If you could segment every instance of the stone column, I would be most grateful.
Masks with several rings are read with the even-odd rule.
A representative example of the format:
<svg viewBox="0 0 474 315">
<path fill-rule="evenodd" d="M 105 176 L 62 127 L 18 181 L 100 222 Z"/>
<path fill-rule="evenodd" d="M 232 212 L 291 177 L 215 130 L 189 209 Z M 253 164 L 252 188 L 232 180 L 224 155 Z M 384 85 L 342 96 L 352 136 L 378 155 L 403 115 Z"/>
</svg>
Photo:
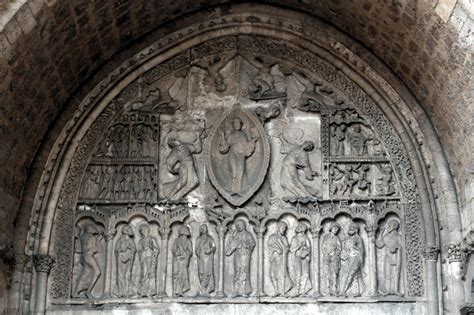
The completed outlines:
<svg viewBox="0 0 474 315">
<path fill-rule="evenodd" d="M 106 249 L 105 278 L 104 292 L 103 297 L 106 298 L 112 298 L 113 282 L 112 284 L 113 278 L 113 273 L 112 275 L 113 270 L 112 265 L 113 267 L 113 256 L 114 250 L 113 245 L 113 241 L 115 234 L 115 229 L 105 234 L 106 245 Z"/>
<path fill-rule="evenodd" d="M 257 251 L 258 266 L 257 271 L 258 269 L 258 275 L 257 279 L 258 283 L 257 288 L 257 296 L 260 297 L 265 296 L 264 289 L 264 239 L 265 227 L 260 227 L 262 228 L 256 229 L 257 239 L 258 244 Z"/>
<path fill-rule="evenodd" d="M 36 272 L 36 288 L 34 314 L 45 314 L 46 308 L 47 284 L 48 276 L 55 261 L 53 257 L 49 255 L 45 254 L 38 254 L 33 256 L 33 260 Z"/>
<path fill-rule="evenodd" d="M 427 245 L 425 249 L 425 254 L 427 270 L 426 272 L 427 276 L 427 281 L 426 285 L 427 295 L 428 314 L 439 314 L 438 293 L 438 279 L 437 268 L 438 258 L 440 250 L 438 246 L 434 245 Z"/>
<path fill-rule="evenodd" d="M 168 250 L 169 237 L 171 230 L 170 228 L 166 227 L 159 230 L 162 242 L 161 261 L 160 260 L 161 270 L 162 268 L 160 275 L 160 287 L 158 292 L 159 292 L 158 296 L 161 297 L 167 297 L 166 288 L 167 272 Z"/>
<path fill-rule="evenodd" d="M 369 266 L 368 292 L 367 292 L 370 297 L 377 296 L 378 291 L 377 288 L 377 270 L 376 247 L 376 237 L 377 225 L 368 225 L 366 229 L 368 237 L 368 245 L 367 262 Z"/>
<path fill-rule="evenodd" d="M 32 257 L 24 254 L 14 254 L 13 256 L 12 263 L 13 271 L 10 290 L 10 294 L 7 312 L 7 314 L 14 314 L 20 311 L 20 303 L 21 297 L 20 297 L 22 278 L 25 267 L 29 262 Z"/>
<path fill-rule="evenodd" d="M 322 227 L 318 226 L 317 227 L 313 227 L 311 230 L 312 234 L 312 262 L 311 267 L 312 265 L 311 273 L 312 271 L 313 292 L 313 296 L 315 297 L 319 297 L 320 295 L 320 278 L 319 273 L 320 269 L 319 250 L 319 237 L 321 229 L 321 228 Z"/>
<path fill-rule="evenodd" d="M 447 293 L 449 294 L 448 305 L 445 305 L 445 309 L 453 309 L 453 310 L 461 305 L 465 302 L 465 294 L 463 286 L 462 273 L 463 265 L 462 267 L 463 262 L 462 262 L 464 254 L 465 254 L 462 249 L 462 243 L 458 244 L 450 244 L 445 247 L 447 255 L 447 259 L 449 263 L 446 267 L 447 271 L 448 271 L 445 277 L 448 289 Z"/>
<path fill-rule="evenodd" d="M 220 298 L 224 298 L 225 297 L 224 290 L 224 281 L 225 259 L 225 248 L 224 244 L 225 240 L 225 234 L 227 230 L 227 227 L 222 224 L 218 226 L 219 242 L 219 244 L 218 249 L 219 247 L 218 256 L 218 281 L 217 286 L 216 297 Z"/>
</svg>

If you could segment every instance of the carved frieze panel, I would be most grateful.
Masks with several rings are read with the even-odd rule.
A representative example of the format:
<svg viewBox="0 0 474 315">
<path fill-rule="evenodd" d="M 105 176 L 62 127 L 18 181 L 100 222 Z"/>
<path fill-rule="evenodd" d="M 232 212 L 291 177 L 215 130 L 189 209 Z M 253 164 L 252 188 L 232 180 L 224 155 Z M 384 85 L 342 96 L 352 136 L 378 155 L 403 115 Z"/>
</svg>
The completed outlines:
<svg viewBox="0 0 474 315">
<path fill-rule="evenodd" d="M 178 55 L 153 68 L 129 84 L 115 101 L 114 119 L 103 119 L 100 135 L 90 139 L 80 158 L 85 159 L 76 173 L 76 180 L 61 197 L 68 202 L 61 206 L 59 212 L 65 219 L 70 214 L 74 223 L 64 220 L 74 235 L 72 252 L 65 246 L 56 246 L 62 272 L 70 270 L 72 276 L 56 277 L 53 283 L 57 303 L 100 301 L 108 303 L 137 300 L 231 302 L 245 300 L 278 302 L 288 298 L 298 302 L 352 298 L 357 301 L 421 296 L 423 287 L 422 265 L 419 261 L 420 247 L 419 209 L 410 166 L 403 161 L 404 149 L 385 118 L 368 97 L 352 82 L 345 80 L 335 68 L 308 53 L 264 37 L 229 36 L 193 47 L 187 56 Z M 65 231 L 58 229 L 58 235 L 66 235 Z"/>
</svg>

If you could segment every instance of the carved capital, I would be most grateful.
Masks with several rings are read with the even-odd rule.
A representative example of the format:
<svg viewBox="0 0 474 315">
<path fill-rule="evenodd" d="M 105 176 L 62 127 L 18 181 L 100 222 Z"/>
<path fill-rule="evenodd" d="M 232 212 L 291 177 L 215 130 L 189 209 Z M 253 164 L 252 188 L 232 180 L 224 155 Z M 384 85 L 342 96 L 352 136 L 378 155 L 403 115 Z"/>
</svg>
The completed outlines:
<svg viewBox="0 0 474 315">
<path fill-rule="evenodd" d="M 454 244 L 450 244 L 445 246 L 445 249 L 447 253 L 447 257 L 450 263 L 455 262 L 460 262 L 462 259 L 463 253 L 461 249 L 461 245 L 460 244 L 456 245 Z"/>
<path fill-rule="evenodd" d="M 171 229 L 167 227 L 163 227 L 165 228 L 160 228 L 159 231 L 160 235 L 162 240 L 165 240 L 169 238 L 169 235 L 171 231 Z"/>
<path fill-rule="evenodd" d="M 367 225 L 365 228 L 366 231 L 369 237 L 371 237 L 375 236 L 376 232 L 378 228 L 378 226 L 374 224 L 370 224 L 372 225 Z"/>
<path fill-rule="evenodd" d="M 55 260 L 52 256 L 43 254 L 33 255 L 33 260 L 36 272 L 49 273 L 54 264 Z"/>
<path fill-rule="evenodd" d="M 228 229 L 226 226 L 222 225 L 221 225 L 217 227 L 217 231 L 218 231 L 220 237 L 223 238 Z"/>
<path fill-rule="evenodd" d="M 261 227 L 259 228 L 255 228 L 255 233 L 256 233 L 258 238 L 260 239 L 263 238 L 264 234 L 266 230 L 266 228 L 265 227 Z"/>
<path fill-rule="evenodd" d="M 426 260 L 431 261 L 437 261 L 440 250 L 441 249 L 437 246 L 426 246 L 425 248 L 425 252 L 424 252 Z"/>
</svg>

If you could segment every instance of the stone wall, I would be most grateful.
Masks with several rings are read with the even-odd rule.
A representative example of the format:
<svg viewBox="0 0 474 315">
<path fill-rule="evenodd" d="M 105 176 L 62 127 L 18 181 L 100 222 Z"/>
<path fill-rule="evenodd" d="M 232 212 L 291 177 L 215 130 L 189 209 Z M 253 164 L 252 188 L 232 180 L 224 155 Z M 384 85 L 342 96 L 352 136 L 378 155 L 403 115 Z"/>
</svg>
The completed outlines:
<svg viewBox="0 0 474 315">
<path fill-rule="evenodd" d="M 22 194 L 28 197 L 21 200 L 24 208 L 31 206 L 34 190 L 25 186 L 28 175 L 34 173 L 33 165 L 41 165 L 46 156 L 35 156 L 41 146 L 48 146 L 43 141 L 45 135 L 56 124 L 55 120 L 62 111 L 67 111 L 70 99 L 86 81 L 91 80 L 96 72 L 108 60 L 158 26 L 166 34 L 177 27 L 173 19 L 202 9 L 212 16 L 218 16 L 227 6 L 217 8 L 213 5 L 229 1 L 179 1 L 165 5 L 159 1 L 46 1 L 0 1 L 0 43 L 0 98 L 2 102 L 0 118 L 0 137 L 2 145 L 0 164 L 9 166 L 0 169 L 0 194 L 2 201 L 0 208 L 0 240 L 12 236 Z M 467 222 L 473 220 L 467 216 L 472 206 L 472 184 L 469 180 L 474 168 L 471 161 L 474 142 L 472 135 L 472 42 L 473 12 L 468 0 L 413 1 L 400 0 L 390 2 L 376 1 L 269 1 L 281 6 L 288 6 L 319 16 L 344 31 L 370 49 L 390 67 L 407 85 L 429 115 L 440 137 L 458 187 L 461 204 Z"/>
</svg>

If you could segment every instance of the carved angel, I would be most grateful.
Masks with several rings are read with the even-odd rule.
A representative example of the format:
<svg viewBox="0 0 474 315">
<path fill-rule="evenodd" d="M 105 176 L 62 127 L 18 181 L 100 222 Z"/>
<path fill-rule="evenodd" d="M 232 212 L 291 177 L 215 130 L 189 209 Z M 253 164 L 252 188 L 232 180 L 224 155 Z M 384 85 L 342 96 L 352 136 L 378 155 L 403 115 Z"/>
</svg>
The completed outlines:
<svg viewBox="0 0 474 315">
<path fill-rule="evenodd" d="M 164 185 L 165 195 L 172 200 L 177 200 L 181 199 L 199 185 L 199 178 L 197 172 L 193 155 L 198 154 L 202 152 L 202 139 L 204 136 L 204 129 L 197 137 L 193 143 L 187 143 L 182 141 L 177 138 L 173 137 L 168 138 L 167 143 L 171 150 L 171 151 L 166 159 L 166 165 L 169 172 L 178 178 Z"/>
<path fill-rule="evenodd" d="M 300 170 L 304 172 L 305 179 L 311 181 L 319 174 L 317 172 L 313 171 L 309 161 L 308 152 L 314 151 L 314 143 L 311 141 L 305 141 L 301 144 L 295 144 L 288 142 L 282 134 L 277 135 L 281 142 L 281 148 L 280 153 L 285 154 L 285 156 L 282 162 L 282 166 L 280 174 L 280 184 L 283 189 L 293 197 L 305 197 L 313 195 L 306 185 L 300 180 Z"/>
</svg>

